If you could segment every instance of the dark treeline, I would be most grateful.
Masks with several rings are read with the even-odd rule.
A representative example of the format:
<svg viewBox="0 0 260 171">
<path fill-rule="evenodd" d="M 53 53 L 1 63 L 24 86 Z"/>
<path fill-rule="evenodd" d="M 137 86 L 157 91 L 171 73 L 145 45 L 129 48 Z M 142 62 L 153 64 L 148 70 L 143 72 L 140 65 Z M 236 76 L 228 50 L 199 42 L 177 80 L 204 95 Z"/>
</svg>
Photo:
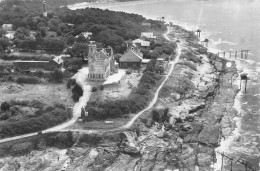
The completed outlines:
<svg viewBox="0 0 260 171">
<path fill-rule="evenodd" d="M 131 39 L 135 39 L 139 37 L 141 32 L 146 30 L 146 28 L 142 26 L 142 22 L 150 22 L 152 25 L 152 29 L 156 30 L 165 28 L 162 22 L 158 21 L 148 20 L 140 15 L 121 12 L 114 12 L 107 10 L 93 9 L 85 8 L 87 9 L 69 10 L 67 7 L 59 8 L 48 11 L 48 17 L 44 17 L 42 14 L 42 0 L 36 0 L 32 1 L 30 0 L 10 0 L 2 2 L 0 10 L 0 25 L 5 24 L 13 24 L 16 31 L 14 43 L 18 47 L 27 49 L 27 50 L 41 49 L 45 47 L 40 47 L 38 46 L 49 44 L 53 44 L 49 47 L 59 47 L 63 48 L 63 44 L 56 44 L 63 41 L 65 45 L 75 45 L 75 42 L 80 43 L 88 43 L 88 41 L 81 37 L 76 38 L 74 37 L 83 32 L 93 32 L 92 40 L 100 42 L 102 46 L 112 46 L 117 53 L 123 53 L 126 49 L 125 41 Z M 59 0 L 55 1 L 48 1 L 48 6 L 54 7 L 63 2 L 63 0 Z M 29 31 L 36 31 L 36 40 L 30 39 Z M 54 35 L 49 35 L 50 32 L 55 33 Z"/>
</svg>

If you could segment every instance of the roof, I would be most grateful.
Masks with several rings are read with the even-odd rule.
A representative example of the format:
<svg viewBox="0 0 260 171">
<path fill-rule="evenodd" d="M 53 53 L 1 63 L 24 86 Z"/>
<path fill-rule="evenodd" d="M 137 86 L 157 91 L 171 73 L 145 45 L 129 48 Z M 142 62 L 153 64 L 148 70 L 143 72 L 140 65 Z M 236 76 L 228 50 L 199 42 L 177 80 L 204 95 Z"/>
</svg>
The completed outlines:
<svg viewBox="0 0 260 171">
<path fill-rule="evenodd" d="M 142 59 L 142 63 L 145 64 L 146 64 L 151 60 L 149 59 Z"/>
<path fill-rule="evenodd" d="M 13 27 L 13 24 L 3 24 L 2 27 Z"/>
<path fill-rule="evenodd" d="M 156 38 L 156 35 L 155 37 L 153 32 L 142 32 L 141 35 L 141 37 L 152 38 Z"/>
<path fill-rule="evenodd" d="M 62 64 L 64 62 L 62 58 L 59 56 L 56 57 L 52 60 L 58 64 Z"/>
<path fill-rule="evenodd" d="M 130 50 L 126 52 L 119 60 L 121 62 L 138 62 L 142 61 L 143 58 L 138 54 L 132 50 Z"/>
<path fill-rule="evenodd" d="M 149 41 L 145 41 L 140 39 L 137 39 L 131 42 L 135 44 L 140 43 L 142 47 L 149 47 L 150 46 L 150 42 Z"/>
<path fill-rule="evenodd" d="M 13 39 L 14 38 L 14 34 L 9 33 L 4 36 L 10 39 Z"/>
<path fill-rule="evenodd" d="M 14 63 L 49 63 L 49 61 L 27 61 L 24 60 L 20 61 L 14 61 Z"/>
</svg>

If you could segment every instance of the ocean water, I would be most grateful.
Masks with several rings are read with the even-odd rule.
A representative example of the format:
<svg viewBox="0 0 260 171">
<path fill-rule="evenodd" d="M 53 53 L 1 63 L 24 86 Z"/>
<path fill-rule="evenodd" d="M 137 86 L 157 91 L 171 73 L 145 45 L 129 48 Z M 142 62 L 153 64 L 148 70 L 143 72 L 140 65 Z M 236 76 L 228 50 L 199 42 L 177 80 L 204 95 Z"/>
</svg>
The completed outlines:
<svg viewBox="0 0 260 171">
<path fill-rule="evenodd" d="M 232 136 L 223 141 L 219 150 L 238 158 L 244 158 L 253 163 L 255 167 L 259 167 L 260 149 L 260 88 L 260 15 L 260 0 L 146 0 L 138 2 L 130 2 L 108 5 L 99 6 L 99 8 L 139 14 L 152 19 L 158 19 L 164 16 L 166 21 L 170 21 L 174 23 L 182 26 L 189 30 L 195 30 L 199 28 L 202 30 L 202 39 L 206 38 L 209 39 L 209 47 L 212 52 L 235 50 L 233 51 L 250 50 L 249 56 L 248 60 L 236 60 L 240 72 L 247 73 L 250 78 L 247 88 L 247 94 L 243 90 L 237 95 L 234 107 L 238 110 L 238 116 L 234 118 L 237 127 Z M 218 163 L 215 170 L 220 170 L 221 161 L 218 155 Z M 245 170 L 244 167 L 237 166 L 236 170 Z M 225 170 L 229 170 L 228 166 Z"/>
</svg>

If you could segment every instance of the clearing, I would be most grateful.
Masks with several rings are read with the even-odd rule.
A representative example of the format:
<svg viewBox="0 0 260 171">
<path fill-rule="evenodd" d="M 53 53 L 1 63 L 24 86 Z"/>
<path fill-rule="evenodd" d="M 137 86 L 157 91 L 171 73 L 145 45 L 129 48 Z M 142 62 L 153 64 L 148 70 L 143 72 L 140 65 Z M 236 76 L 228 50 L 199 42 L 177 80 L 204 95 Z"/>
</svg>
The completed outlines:
<svg viewBox="0 0 260 171">
<path fill-rule="evenodd" d="M 66 88 L 66 84 L 21 84 L 5 82 L 1 82 L 0 85 L 0 92 L 1 96 L 0 99 L 0 103 L 7 101 L 7 102 L 11 100 L 29 100 L 27 101 L 37 100 L 41 102 L 51 106 L 55 103 L 59 103 L 63 104 L 67 107 L 71 106 L 75 103 L 72 101 L 71 94 L 71 90 Z"/>
</svg>

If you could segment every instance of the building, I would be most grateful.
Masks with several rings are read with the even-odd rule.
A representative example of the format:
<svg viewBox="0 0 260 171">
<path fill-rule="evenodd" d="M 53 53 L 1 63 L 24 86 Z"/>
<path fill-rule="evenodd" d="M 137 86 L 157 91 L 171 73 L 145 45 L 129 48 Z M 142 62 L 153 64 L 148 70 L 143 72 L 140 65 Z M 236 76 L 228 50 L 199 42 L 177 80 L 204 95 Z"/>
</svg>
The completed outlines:
<svg viewBox="0 0 260 171">
<path fill-rule="evenodd" d="M 43 16 L 46 17 L 47 17 L 47 13 L 48 15 L 47 10 L 47 4 L 45 0 L 43 2 Z"/>
<path fill-rule="evenodd" d="M 13 29 L 13 24 L 3 24 L 2 27 L 3 30 L 8 31 L 12 31 Z"/>
<path fill-rule="evenodd" d="M 122 68 L 137 68 L 141 67 L 142 62 L 143 58 L 143 54 L 140 51 L 140 50 L 137 45 L 133 44 L 127 49 L 127 50 L 125 54 L 119 59 L 119 67 Z"/>
<path fill-rule="evenodd" d="M 83 32 L 79 35 L 85 36 L 83 37 L 91 39 L 91 36 L 94 34 L 91 32 Z M 80 36 L 78 35 L 74 38 L 78 38 Z"/>
<path fill-rule="evenodd" d="M 151 39 L 156 39 L 156 35 L 155 37 L 153 32 L 142 32 L 141 35 L 141 37 Z"/>
<path fill-rule="evenodd" d="M 89 46 L 88 61 L 89 66 L 89 70 L 88 79 L 91 81 L 105 81 L 107 77 L 111 74 L 114 66 L 114 59 L 113 50 L 111 47 L 105 48 L 97 48 L 97 45 L 93 42 L 91 42 Z"/>
<path fill-rule="evenodd" d="M 145 48 L 150 47 L 150 42 L 149 41 L 145 41 L 141 39 L 137 39 L 133 41 L 132 42 L 132 43 L 137 45 L 139 47 L 147 47 Z"/>
<path fill-rule="evenodd" d="M 53 60 L 47 61 L 17 61 L 13 62 L 14 65 L 16 70 L 23 71 L 31 71 L 36 69 L 50 71 L 54 71 L 56 69 L 61 69 L 61 68 L 63 64 L 63 60 L 60 58 L 54 58 Z"/>
</svg>

